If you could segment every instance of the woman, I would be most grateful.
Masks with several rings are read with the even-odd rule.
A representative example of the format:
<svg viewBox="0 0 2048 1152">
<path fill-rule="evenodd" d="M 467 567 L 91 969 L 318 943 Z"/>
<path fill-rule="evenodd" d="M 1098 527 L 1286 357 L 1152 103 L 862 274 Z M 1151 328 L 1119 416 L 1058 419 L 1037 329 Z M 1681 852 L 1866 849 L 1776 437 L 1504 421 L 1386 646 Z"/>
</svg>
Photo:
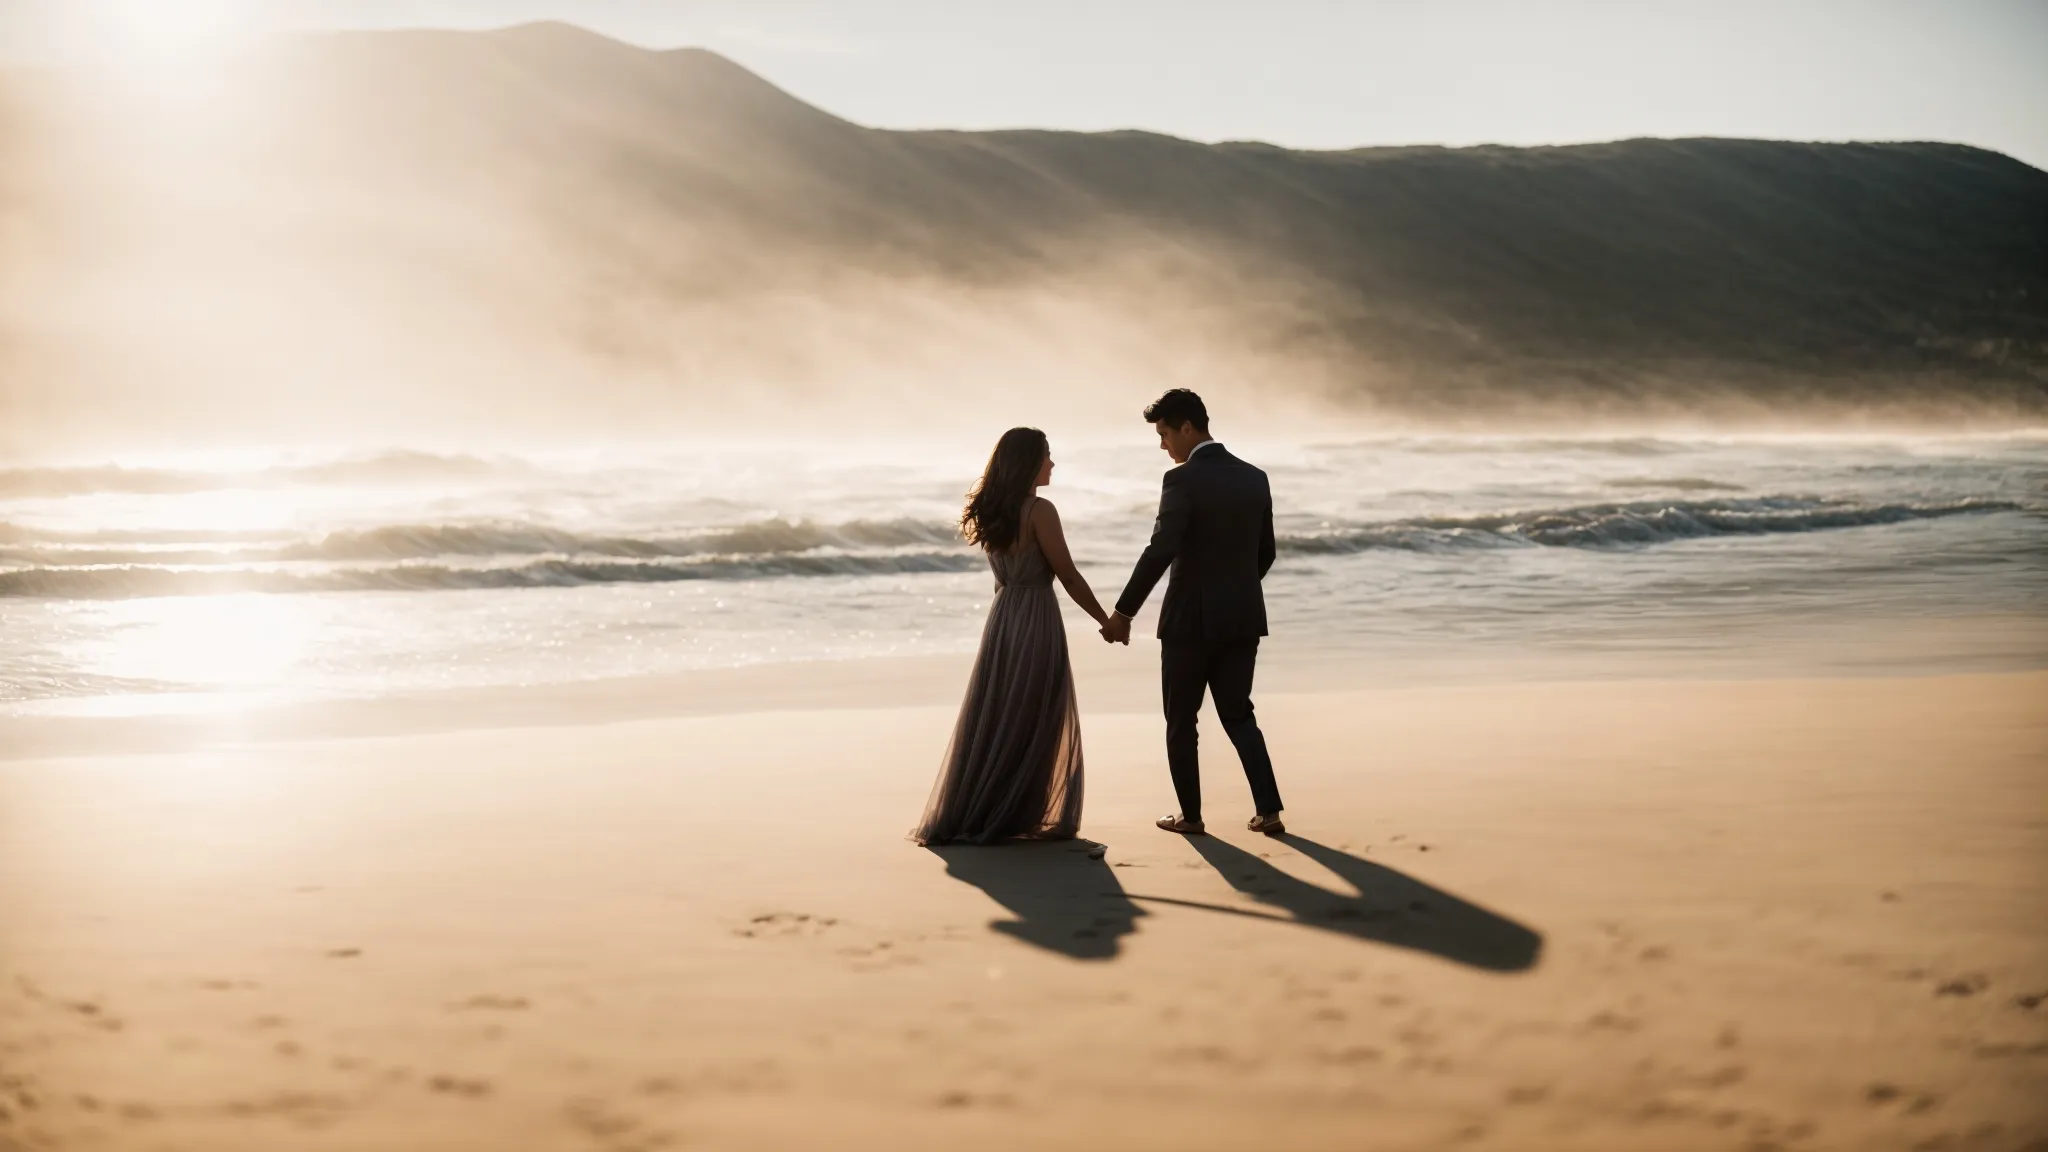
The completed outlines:
<svg viewBox="0 0 2048 1152">
<path fill-rule="evenodd" d="M 1078 830 L 1082 804 L 1082 748 L 1067 642 L 1052 582 L 1056 575 L 1076 603 L 1101 625 L 1109 619 L 1071 559 L 1056 509 L 1035 492 L 1050 481 L 1054 466 L 1045 434 L 1034 428 L 1015 428 L 1002 435 L 961 516 L 962 534 L 985 551 L 996 580 L 994 598 L 954 733 L 923 817 L 910 838 L 923 845 L 963 842 L 981 844 L 1007 839 L 1072 839 Z"/>
</svg>

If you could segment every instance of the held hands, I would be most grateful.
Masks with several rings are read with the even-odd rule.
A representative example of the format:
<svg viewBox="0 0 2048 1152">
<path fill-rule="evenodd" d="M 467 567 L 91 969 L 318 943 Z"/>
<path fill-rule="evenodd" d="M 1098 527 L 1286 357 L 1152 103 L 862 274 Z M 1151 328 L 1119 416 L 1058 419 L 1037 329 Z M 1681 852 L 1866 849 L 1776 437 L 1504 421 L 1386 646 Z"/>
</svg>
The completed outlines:
<svg viewBox="0 0 2048 1152">
<path fill-rule="evenodd" d="M 1128 647 L 1131 622 L 1128 618 L 1112 613 L 1100 629 L 1101 634 L 1106 642 L 1113 644 L 1121 643 Z"/>
</svg>

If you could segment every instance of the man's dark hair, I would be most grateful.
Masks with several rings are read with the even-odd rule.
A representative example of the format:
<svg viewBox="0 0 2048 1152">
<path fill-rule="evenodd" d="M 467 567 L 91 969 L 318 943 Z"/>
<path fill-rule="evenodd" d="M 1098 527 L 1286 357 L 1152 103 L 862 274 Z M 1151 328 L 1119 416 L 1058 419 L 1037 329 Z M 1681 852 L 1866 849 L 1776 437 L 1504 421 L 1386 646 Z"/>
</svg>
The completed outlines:
<svg viewBox="0 0 2048 1152">
<path fill-rule="evenodd" d="M 1208 432 L 1208 415 L 1201 397 L 1191 390 L 1177 388 L 1168 391 L 1146 409 L 1143 414 L 1145 421 L 1155 423 L 1164 422 L 1170 427 L 1177 427 L 1184 423 L 1192 424 L 1196 430 L 1204 433 Z"/>
</svg>

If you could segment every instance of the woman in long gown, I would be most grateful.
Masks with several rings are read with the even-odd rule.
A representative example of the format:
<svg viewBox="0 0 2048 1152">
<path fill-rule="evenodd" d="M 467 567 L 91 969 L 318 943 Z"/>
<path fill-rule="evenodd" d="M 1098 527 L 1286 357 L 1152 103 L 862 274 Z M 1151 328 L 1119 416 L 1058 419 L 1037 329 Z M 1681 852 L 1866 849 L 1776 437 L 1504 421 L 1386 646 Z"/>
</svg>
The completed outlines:
<svg viewBox="0 0 2048 1152">
<path fill-rule="evenodd" d="M 978 484 L 970 494 L 961 521 L 964 536 L 986 552 L 997 586 L 956 726 L 922 819 L 909 836 L 919 844 L 988 843 L 1009 839 L 1072 839 L 1079 828 L 1083 796 L 1082 745 L 1066 636 L 1052 583 L 1056 576 L 1076 603 L 1101 625 L 1109 618 L 1072 562 L 1056 508 L 1035 493 L 1050 481 L 1054 466 L 1045 434 L 1035 428 L 1015 428 L 1002 435 Z"/>
</svg>

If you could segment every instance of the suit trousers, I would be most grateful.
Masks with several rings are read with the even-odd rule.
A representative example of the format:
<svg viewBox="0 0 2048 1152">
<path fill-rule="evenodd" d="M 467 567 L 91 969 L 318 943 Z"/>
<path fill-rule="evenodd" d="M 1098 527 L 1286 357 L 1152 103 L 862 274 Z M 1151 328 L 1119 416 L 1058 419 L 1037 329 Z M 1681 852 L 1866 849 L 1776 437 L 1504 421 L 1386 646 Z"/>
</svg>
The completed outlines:
<svg viewBox="0 0 2048 1152">
<path fill-rule="evenodd" d="M 1257 813 L 1277 813 L 1283 807 L 1264 738 L 1256 723 L 1251 696 L 1259 640 L 1258 636 L 1224 641 L 1162 640 L 1162 683 L 1169 767 L 1183 819 L 1201 820 L 1202 807 L 1198 750 L 1197 719 L 1205 691 L 1211 696 L 1222 727 L 1234 746 L 1247 777 Z"/>
</svg>

